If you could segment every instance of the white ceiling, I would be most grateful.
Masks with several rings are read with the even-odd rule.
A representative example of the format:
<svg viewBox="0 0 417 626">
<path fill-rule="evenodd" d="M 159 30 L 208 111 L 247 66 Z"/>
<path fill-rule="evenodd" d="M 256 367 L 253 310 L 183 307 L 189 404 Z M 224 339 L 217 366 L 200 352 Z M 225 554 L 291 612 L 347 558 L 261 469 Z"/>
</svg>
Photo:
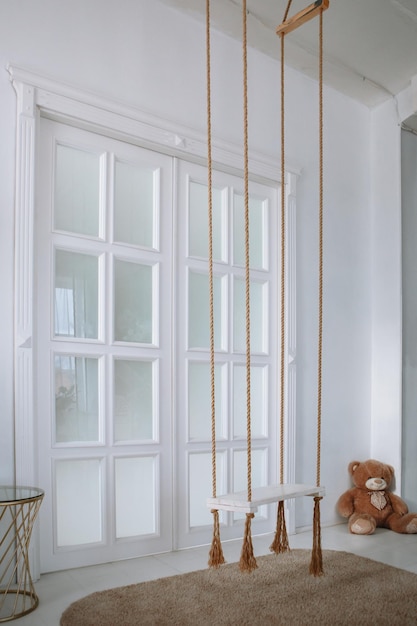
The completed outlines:
<svg viewBox="0 0 417 626">
<path fill-rule="evenodd" d="M 330 0 L 330 5 L 324 14 L 324 79 L 326 84 L 372 108 L 396 95 L 408 86 L 412 78 L 417 75 L 417 0 Z M 274 58 L 280 58 L 280 44 L 276 29 L 283 19 L 288 0 L 247 0 L 247 24 L 249 45 Z M 317 77 L 318 20 L 312 20 L 285 36 L 285 58 L 288 65 L 307 75 Z M 211 26 L 236 39 L 242 39 L 242 0 L 210 0 Z M 165 4 L 177 9 L 200 21 L 205 21 L 206 0 L 160 0 Z M 313 0 L 292 0 L 289 17 L 308 6 Z"/>
</svg>

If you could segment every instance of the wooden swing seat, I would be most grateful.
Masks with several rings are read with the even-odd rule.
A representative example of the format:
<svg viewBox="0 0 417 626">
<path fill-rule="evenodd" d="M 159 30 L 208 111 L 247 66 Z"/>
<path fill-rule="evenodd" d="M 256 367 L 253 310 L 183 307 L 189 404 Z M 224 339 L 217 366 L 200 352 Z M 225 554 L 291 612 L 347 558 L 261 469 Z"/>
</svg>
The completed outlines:
<svg viewBox="0 0 417 626">
<path fill-rule="evenodd" d="M 279 484 L 275 485 L 260 487 L 252 489 L 252 499 L 248 502 L 247 495 L 247 490 L 243 491 L 209 498 L 207 500 L 207 505 L 210 509 L 214 509 L 245 513 L 253 513 L 257 512 L 259 506 L 271 503 L 303 496 L 318 496 L 320 497 L 325 495 L 325 488 L 303 484 Z"/>
</svg>

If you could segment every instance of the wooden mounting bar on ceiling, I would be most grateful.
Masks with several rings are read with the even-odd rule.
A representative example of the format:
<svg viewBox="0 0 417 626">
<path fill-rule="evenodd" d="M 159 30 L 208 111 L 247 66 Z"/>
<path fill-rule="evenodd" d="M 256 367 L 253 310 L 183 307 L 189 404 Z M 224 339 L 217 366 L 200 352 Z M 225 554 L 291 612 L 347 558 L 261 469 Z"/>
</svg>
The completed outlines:
<svg viewBox="0 0 417 626">
<path fill-rule="evenodd" d="M 306 22 L 313 18 L 322 10 L 326 10 L 329 6 L 329 0 L 316 0 L 315 2 L 284 22 L 279 26 L 277 27 L 276 32 L 277 35 L 281 36 L 290 32 L 294 30 Z"/>
</svg>

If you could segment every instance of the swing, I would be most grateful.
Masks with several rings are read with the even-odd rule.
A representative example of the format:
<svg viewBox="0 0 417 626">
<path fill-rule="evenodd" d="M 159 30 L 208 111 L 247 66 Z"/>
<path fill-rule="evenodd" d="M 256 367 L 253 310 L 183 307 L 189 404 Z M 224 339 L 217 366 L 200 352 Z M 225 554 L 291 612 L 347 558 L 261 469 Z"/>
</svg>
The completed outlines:
<svg viewBox="0 0 417 626">
<path fill-rule="evenodd" d="M 239 566 L 242 571 L 251 571 L 257 568 L 251 537 L 251 521 L 259 506 L 277 502 L 277 522 L 275 536 L 269 550 L 278 554 L 290 550 L 285 523 L 284 500 L 306 496 L 314 497 L 313 534 L 313 546 L 309 572 L 317 577 L 323 573 L 320 519 L 320 501 L 326 492 L 320 485 L 322 365 L 323 287 L 323 11 L 329 7 L 329 0 L 318 0 L 291 18 L 287 20 L 288 13 L 292 0 L 288 1 L 283 23 L 275 30 L 281 39 L 281 277 L 281 386 L 280 409 L 280 484 L 252 489 L 250 368 L 251 362 L 250 339 L 250 271 L 249 248 L 249 190 L 247 74 L 247 19 L 246 0 L 242 0 L 243 30 L 244 175 L 245 270 L 246 348 L 246 383 L 247 395 L 246 402 L 247 424 L 247 490 L 218 496 L 216 490 L 215 381 L 213 255 L 212 182 L 211 90 L 210 61 L 210 0 L 206 0 L 207 107 L 208 182 L 209 307 L 210 333 L 211 430 L 212 451 L 212 496 L 206 501 L 213 515 L 213 536 L 209 557 L 208 566 L 216 568 L 225 562 L 220 539 L 219 510 L 246 513 L 244 537 Z M 318 376 L 316 481 L 315 485 L 297 484 L 285 484 L 283 454 L 284 427 L 285 303 L 285 183 L 284 86 L 284 36 L 312 18 L 319 14 L 319 255 Z"/>
</svg>

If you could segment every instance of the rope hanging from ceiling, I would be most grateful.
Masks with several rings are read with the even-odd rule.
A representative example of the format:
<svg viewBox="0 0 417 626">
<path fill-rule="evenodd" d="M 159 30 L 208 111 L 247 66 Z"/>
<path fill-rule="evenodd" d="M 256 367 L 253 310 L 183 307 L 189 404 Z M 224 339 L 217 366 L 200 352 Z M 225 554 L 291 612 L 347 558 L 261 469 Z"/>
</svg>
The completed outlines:
<svg viewBox="0 0 417 626">
<path fill-rule="evenodd" d="M 210 357 L 212 468 L 212 497 L 207 500 L 213 515 L 213 537 L 209 557 L 209 566 L 216 568 L 225 562 L 220 539 L 219 509 L 246 512 L 246 517 L 243 542 L 239 566 L 242 571 L 253 571 L 257 566 L 251 538 L 251 522 L 258 505 L 278 501 L 276 532 L 270 548 L 275 554 L 290 550 L 285 521 L 284 500 L 306 495 L 314 496 L 313 533 L 313 546 L 309 572 L 317 577 L 323 573 L 321 542 L 320 503 L 325 490 L 320 485 L 322 401 L 323 292 L 323 114 L 323 11 L 329 7 L 329 0 L 318 0 L 288 20 L 288 15 L 292 0 L 288 1 L 283 21 L 276 31 L 281 39 L 281 343 L 280 435 L 280 485 L 259 488 L 254 499 L 252 487 L 251 410 L 250 286 L 249 209 L 248 90 L 247 59 L 247 15 L 246 0 L 242 0 L 243 88 L 244 202 L 245 250 L 245 315 L 246 337 L 246 387 L 247 493 L 229 494 L 218 497 L 216 490 L 216 435 L 215 388 L 214 298 L 213 277 L 213 215 L 211 96 L 210 0 L 206 0 L 206 49 L 207 85 L 208 203 Z M 285 283 L 286 273 L 286 256 L 285 139 L 285 35 L 311 19 L 319 14 L 319 244 L 319 256 L 317 380 L 316 485 L 285 485 L 284 478 L 285 371 L 286 327 L 285 313 L 286 295 Z"/>
</svg>

